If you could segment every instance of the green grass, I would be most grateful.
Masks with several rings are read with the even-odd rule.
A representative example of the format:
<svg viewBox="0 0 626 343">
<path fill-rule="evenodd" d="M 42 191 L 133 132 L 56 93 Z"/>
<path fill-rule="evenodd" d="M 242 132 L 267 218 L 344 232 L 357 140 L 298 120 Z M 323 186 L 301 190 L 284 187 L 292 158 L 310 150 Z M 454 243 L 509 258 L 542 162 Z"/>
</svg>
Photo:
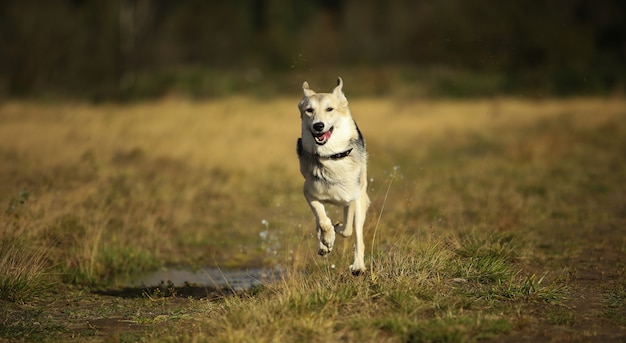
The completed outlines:
<svg viewBox="0 0 626 343">
<path fill-rule="evenodd" d="M 340 272 L 327 266 L 321 265 L 305 274 L 290 276 L 286 281 L 266 288 L 252 300 L 246 297 L 228 299 L 221 310 L 207 320 L 207 331 L 221 332 L 224 336 L 218 335 L 218 339 L 228 340 L 234 337 L 258 337 L 271 331 L 271 337 L 283 337 L 288 340 L 336 341 L 344 335 L 353 339 L 373 339 L 388 335 L 404 340 L 410 340 L 417 335 L 464 335 L 478 329 L 481 316 L 485 316 L 479 301 L 465 299 L 463 292 L 447 279 L 442 280 L 441 275 L 453 272 L 456 266 L 450 261 L 440 261 L 429 259 L 426 263 L 437 267 L 427 271 L 406 263 L 405 254 L 414 256 L 419 260 L 428 258 L 421 254 L 429 252 L 412 250 L 383 257 L 377 265 L 378 271 L 365 278 L 353 278 L 346 272 Z M 441 333 L 436 328 L 442 323 L 449 323 L 458 327 L 451 332 Z M 493 329 L 488 319 L 484 336 L 501 332 L 503 325 Z M 400 270 L 392 268 L 398 265 Z"/>
<path fill-rule="evenodd" d="M 617 324 L 622 326 L 626 324 L 626 319 L 624 316 L 626 313 L 626 286 L 623 284 L 617 286 L 613 289 L 605 293 L 605 296 L 603 306 L 602 316 L 608 319 L 616 322 Z"/>
<path fill-rule="evenodd" d="M 37 296 L 42 291 L 46 289 L 51 281 L 49 276 L 51 269 L 47 260 L 49 256 L 49 249 L 29 240 L 29 233 L 30 227 L 28 221 L 29 213 L 24 208 L 28 203 L 29 194 L 28 190 L 22 190 L 19 195 L 9 200 L 9 205 L 4 213 L 0 227 L 2 234 L 0 244 L 0 301 L 22 302 Z"/>
<path fill-rule="evenodd" d="M 0 244 L 0 300 L 16 302 L 22 302 L 33 298 L 48 287 L 47 283 L 50 282 L 48 275 L 50 270 L 47 264 L 45 250 L 41 249 L 29 249 L 25 242 L 21 242 L 17 239 L 5 238 Z"/>
<path fill-rule="evenodd" d="M 579 99 L 537 102 L 501 99 L 461 102 L 400 102 L 355 98 L 351 108 L 368 140 L 371 207 L 366 224 L 366 265 L 371 269 L 362 277 L 353 277 L 348 269 L 353 253 L 353 239 L 338 239 L 333 253 L 323 259 L 316 255 L 313 218 L 303 199 L 294 145 L 300 130 L 294 100 L 235 98 L 203 103 L 165 102 L 130 105 L 90 105 L 6 103 L 0 109 L 0 188 L 8 191 L 0 193 L 0 340 L 23 340 L 212 341 L 315 341 L 463 342 L 538 337 L 566 340 L 587 337 L 615 338 L 611 335 L 623 322 L 623 288 L 625 240 L 623 234 L 626 173 L 626 107 L 621 100 Z M 165 266 L 232 268 L 256 266 L 282 269 L 283 279 L 236 295 L 195 288 L 123 289 L 126 277 Z M 279 120 L 283 125 L 266 125 Z"/>
<path fill-rule="evenodd" d="M 226 298 L 216 305 L 209 306 L 212 310 L 205 318 L 192 321 L 204 332 L 213 332 L 217 341 L 252 341 L 278 338 L 290 341 L 308 341 L 331 342 L 345 339 L 373 341 L 392 338 L 399 341 L 475 341 L 508 333 L 512 330 L 514 318 L 501 314 L 511 305 L 521 303 L 544 303 L 564 296 L 564 289 L 547 283 L 543 284 L 532 276 L 522 278 L 507 253 L 493 259 L 499 262 L 474 265 L 474 259 L 458 253 L 465 245 L 447 240 L 442 241 L 416 237 L 397 244 L 386 252 L 374 256 L 374 270 L 362 278 L 353 278 L 347 270 L 333 269 L 331 261 L 323 261 L 302 270 L 295 267 L 284 281 L 268 285 L 255 294 Z M 487 238 L 481 245 L 474 243 L 472 247 L 491 254 L 500 243 Z M 473 269 L 472 275 L 489 277 L 458 278 L 465 269 Z M 501 283 L 507 280 L 509 289 L 503 290 Z"/>
</svg>

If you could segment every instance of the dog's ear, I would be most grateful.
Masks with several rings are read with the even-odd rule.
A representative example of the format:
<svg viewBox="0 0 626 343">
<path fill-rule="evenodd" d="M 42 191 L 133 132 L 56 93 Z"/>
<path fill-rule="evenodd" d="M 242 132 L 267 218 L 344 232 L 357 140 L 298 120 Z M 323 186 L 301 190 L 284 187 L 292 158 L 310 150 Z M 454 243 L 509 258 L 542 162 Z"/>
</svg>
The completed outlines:
<svg viewBox="0 0 626 343">
<path fill-rule="evenodd" d="M 309 89 L 309 85 L 307 81 L 304 81 L 302 87 L 304 94 L 305 97 L 308 97 L 313 95 L 316 94 L 313 90 Z"/>
<path fill-rule="evenodd" d="M 343 82 L 341 77 L 338 77 L 337 82 L 337 86 L 334 88 L 333 93 L 343 104 L 347 104 L 348 103 L 347 99 L 344 94 L 342 90 L 343 86 Z"/>
</svg>

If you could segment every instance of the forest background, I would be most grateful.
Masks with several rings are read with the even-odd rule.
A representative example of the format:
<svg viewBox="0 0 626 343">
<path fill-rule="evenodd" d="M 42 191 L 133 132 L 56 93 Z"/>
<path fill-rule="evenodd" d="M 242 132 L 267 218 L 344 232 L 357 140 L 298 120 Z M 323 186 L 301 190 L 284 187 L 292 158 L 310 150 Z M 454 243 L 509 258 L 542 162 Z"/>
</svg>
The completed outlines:
<svg viewBox="0 0 626 343">
<path fill-rule="evenodd" d="M 304 78 L 322 81 L 340 74 L 350 82 L 352 95 L 385 95 L 393 93 L 414 97 L 444 96 L 455 97 L 506 95 L 539 97 L 543 96 L 604 95 L 623 92 L 626 77 L 626 3 L 618 0 L 576 1 L 512 1 L 474 0 L 417 1 L 411 0 L 383 1 L 318 0 L 312 1 L 283 0 L 183 1 L 142 0 L 97 1 L 74 0 L 40 1 L 0 1 L 0 97 L 86 98 L 93 100 L 136 100 L 173 94 L 197 98 L 208 98 L 235 93 L 267 95 L 293 94 Z"/>
</svg>

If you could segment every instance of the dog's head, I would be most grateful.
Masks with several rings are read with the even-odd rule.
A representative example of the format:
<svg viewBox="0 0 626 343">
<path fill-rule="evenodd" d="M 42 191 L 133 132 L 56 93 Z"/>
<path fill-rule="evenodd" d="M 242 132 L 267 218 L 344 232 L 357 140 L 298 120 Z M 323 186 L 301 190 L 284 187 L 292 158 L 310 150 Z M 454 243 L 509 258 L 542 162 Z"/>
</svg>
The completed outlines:
<svg viewBox="0 0 626 343">
<path fill-rule="evenodd" d="M 302 86 L 304 96 L 298 106 L 300 111 L 302 122 L 302 138 L 306 141 L 310 136 L 318 146 L 325 145 L 332 138 L 339 133 L 343 126 L 352 125 L 352 121 L 347 99 L 342 90 L 343 82 L 340 76 L 337 81 L 337 85 L 331 93 L 317 93 L 310 89 L 308 82 L 305 81 Z M 344 130 L 344 132 L 349 132 L 349 130 Z"/>
</svg>

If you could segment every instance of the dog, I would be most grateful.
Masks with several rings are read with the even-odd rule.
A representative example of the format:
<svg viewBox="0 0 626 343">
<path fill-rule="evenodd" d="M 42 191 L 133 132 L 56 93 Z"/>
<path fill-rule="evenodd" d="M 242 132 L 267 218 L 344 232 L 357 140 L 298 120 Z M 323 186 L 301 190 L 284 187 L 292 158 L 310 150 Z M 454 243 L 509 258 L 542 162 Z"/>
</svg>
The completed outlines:
<svg viewBox="0 0 626 343">
<path fill-rule="evenodd" d="M 301 136 L 297 141 L 297 153 L 300 164 L 300 170 L 305 180 L 303 189 L 304 195 L 315 217 L 316 230 L 319 243 L 318 254 L 322 256 L 329 254 L 333 248 L 336 233 L 344 237 L 350 237 L 355 231 L 354 263 L 349 267 L 354 276 L 362 275 L 366 270 L 364 259 L 363 227 L 370 202 L 367 192 L 367 155 L 365 141 L 349 109 L 347 99 L 343 92 L 343 80 L 339 77 L 332 93 L 317 93 L 310 89 L 307 81 L 302 84 L 304 95 L 298 106 L 300 113 L 302 127 Z M 325 209 L 326 203 L 343 207 L 344 221 L 333 225 Z"/>
</svg>

